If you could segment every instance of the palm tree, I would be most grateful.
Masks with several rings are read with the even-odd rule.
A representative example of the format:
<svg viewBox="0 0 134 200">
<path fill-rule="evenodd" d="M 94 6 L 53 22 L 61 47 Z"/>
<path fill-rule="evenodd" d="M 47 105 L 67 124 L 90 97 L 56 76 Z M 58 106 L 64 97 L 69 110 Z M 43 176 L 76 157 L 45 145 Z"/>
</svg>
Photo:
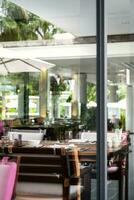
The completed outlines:
<svg viewBox="0 0 134 200">
<path fill-rule="evenodd" d="M 51 39 L 55 33 L 59 32 L 63 32 L 64 31 L 56 27 L 52 24 L 31 13 L 20 7 L 6 0 L 3 0 L 2 3 L 2 11 L 4 16 L 0 16 L 0 41 L 10 41 L 29 40 L 36 40 L 41 38 L 42 39 Z"/>
</svg>

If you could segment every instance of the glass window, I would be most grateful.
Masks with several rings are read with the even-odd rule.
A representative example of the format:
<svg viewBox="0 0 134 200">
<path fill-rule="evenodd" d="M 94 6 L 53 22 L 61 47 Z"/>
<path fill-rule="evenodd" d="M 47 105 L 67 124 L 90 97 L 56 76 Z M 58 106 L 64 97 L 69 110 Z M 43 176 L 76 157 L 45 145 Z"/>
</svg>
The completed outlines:
<svg viewBox="0 0 134 200">
<path fill-rule="evenodd" d="M 115 143 L 119 144 L 122 143 L 122 140 L 124 134 L 128 133 L 128 130 L 133 132 L 133 125 L 132 127 L 133 121 L 133 108 L 132 104 L 133 88 L 133 39 L 134 28 L 133 24 L 134 20 L 133 11 L 133 2 L 127 0 L 125 1 L 109 1 L 108 4 L 107 16 L 108 26 L 108 52 L 107 50 L 108 56 L 108 78 L 107 82 L 108 88 L 108 96 L 107 98 L 108 102 L 107 106 L 108 118 L 108 128 L 110 132 L 114 132 L 114 137 L 108 140 L 113 140 L 113 144 Z M 131 199 L 134 194 L 131 186 L 133 183 L 131 176 L 133 172 L 133 165 L 129 158 L 132 159 L 131 154 L 125 156 L 124 166 L 127 173 L 120 178 L 124 178 L 127 180 L 124 182 L 122 181 L 125 185 L 119 194 L 119 199 L 123 194 L 125 199 Z M 110 188 L 115 186 L 116 190 L 113 194 L 113 198 L 118 198 L 118 186 L 115 180 L 111 185 L 111 182 L 108 186 L 110 196 Z M 118 132 L 121 132 L 122 138 L 117 137 Z M 127 161 L 129 162 L 129 168 L 128 170 Z M 129 187 L 127 186 L 129 181 Z M 128 175 L 128 171 L 130 172 Z M 128 193 L 127 188 L 129 191 Z"/>
</svg>

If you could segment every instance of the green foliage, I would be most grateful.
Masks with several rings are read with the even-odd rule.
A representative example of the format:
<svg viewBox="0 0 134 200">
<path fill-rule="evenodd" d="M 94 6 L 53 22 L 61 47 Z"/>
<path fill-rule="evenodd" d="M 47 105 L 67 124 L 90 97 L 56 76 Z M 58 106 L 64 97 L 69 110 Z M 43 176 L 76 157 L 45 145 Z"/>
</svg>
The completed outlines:
<svg viewBox="0 0 134 200">
<path fill-rule="evenodd" d="M 96 85 L 92 83 L 87 83 L 87 100 L 88 102 L 92 101 L 96 101 Z"/>
<path fill-rule="evenodd" d="M 67 103 L 68 101 L 68 103 L 72 101 L 72 94 L 70 94 L 66 101 Z"/>
<path fill-rule="evenodd" d="M 29 40 L 36 40 L 41 38 L 42 39 L 51 39 L 55 33 L 62 32 L 64 31 L 60 29 L 55 27 L 54 25 L 27 11 L 25 9 L 18 6 L 6 0 L 3 0 L 3 4 L 2 6 L 3 10 L 3 14 L 7 16 L 3 17 L 1 15 L 0 19 L 1 25 L 0 24 L 1 29 L 0 36 L 0 41 L 10 41 Z"/>
<path fill-rule="evenodd" d="M 118 127 L 123 129 L 121 130 L 125 130 L 125 110 L 121 110 L 120 117 L 119 126 L 121 127 Z"/>
<path fill-rule="evenodd" d="M 39 74 L 35 73 L 31 73 L 33 74 L 30 74 L 29 87 L 29 95 L 39 95 Z"/>
<path fill-rule="evenodd" d="M 8 112 L 13 113 L 17 112 L 16 108 L 8 108 Z"/>
<path fill-rule="evenodd" d="M 65 117 L 65 107 L 64 106 L 60 106 L 60 116 L 61 118 Z"/>
<path fill-rule="evenodd" d="M 66 90 L 67 86 L 63 79 L 63 78 L 58 75 L 57 78 L 55 76 L 51 76 L 50 81 L 50 91 L 52 91 L 52 94 L 55 95 L 60 95 L 61 93 L 62 92 Z"/>
<path fill-rule="evenodd" d="M 84 124 L 84 128 L 87 130 L 96 131 L 96 108 L 94 107 L 87 109 L 85 115 L 84 119 L 81 119 L 82 124 Z"/>
<path fill-rule="evenodd" d="M 31 113 L 36 113 L 36 109 L 35 108 L 31 108 L 30 106 L 29 111 Z"/>
<path fill-rule="evenodd" d="M 119 88 L 117 92 L 118 98 L 119 101 L 125 98 L 126 96 L 126 86 L 124 85 L 119 85 L 118 88 Z"/>
<path fill-rule="evenodd" d="M 19 87 L 24 85 L 24 79 L 26 75 L 26 73 L 17 73 L 15 74 L 9 74 L 6 76 L 0 76 L 0 79 L 1 85 L 9 85 L 18 86 L 19 88 L 21 88 Z M 39 73 L 35 72 L 37 73 L 29 73 L 29 82 L 28 87 L 29 91 L 29 95 L 39 95 Z M 5 92 L 8 93 L 8 92 L 9 91 Z"/>
<path fill-rule="evenodd" d="M 18 27 L 16 22 L 10 18 L 6 17 L 0 17 L 0 21 L 1 25 L 0 30 L 1 28 L 0 33 L 0 41 L 10 41 L 12 37 L 12 41 L 15 41 L 18 37 Z"/>
</svg>

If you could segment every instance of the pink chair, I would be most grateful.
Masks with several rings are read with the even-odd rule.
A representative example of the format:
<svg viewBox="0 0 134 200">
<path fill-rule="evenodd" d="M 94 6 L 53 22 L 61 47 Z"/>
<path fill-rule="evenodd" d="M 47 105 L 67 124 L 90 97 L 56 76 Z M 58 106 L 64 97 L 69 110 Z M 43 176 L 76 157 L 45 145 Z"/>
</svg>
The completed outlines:
<svg viewBox="0 0 134 200">
<path fill-rule="evenodd" d="M 1 187 L 0 192 L 0 200 L 11 200 L 13 193 L 15 184 L 17 168 L 17 163 L 13 161 L 8 161 L 8 157 L 3 157 L 1 161 L 0 162 L 0 189 Z"/>
</svg>

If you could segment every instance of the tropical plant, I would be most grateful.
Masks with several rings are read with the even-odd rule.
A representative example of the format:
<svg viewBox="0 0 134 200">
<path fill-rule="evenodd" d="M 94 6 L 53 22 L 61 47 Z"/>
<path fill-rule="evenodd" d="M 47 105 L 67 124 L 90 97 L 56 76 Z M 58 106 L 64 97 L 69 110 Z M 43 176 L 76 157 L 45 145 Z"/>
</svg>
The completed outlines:
<svg viewBox="0 0 134 200">
<path fill-rule="evenodd" d="M 87 100 L 88 102 L 92 101 L 96 101 L 96 85 L 92 83 L 88 83 L 87 86 Z"/>
<path fill-rule="evenodd" d="M 2 5 L 3 15 L 5 16 L 0 16 L 0 41 L 10 41 L 29 40 L 47 39 L 51 39 L 55 33 L 62 32 L 64 31 L 56 27 L 52 24 L 29 12 L 13 3 L 6 0 L 4 0 L 2 1 Z"/>
<path fill-rule="evenodd" d="M 126 117 L 125 112 L 124 110 L 121 110 L 119 124 L 119 128 L 122 128 L 122 130 L 125 130 L 125 119 L 126 121 L 125 117 L 126 119 L 125 115 Z"/>
<path fill-rule="evenodd" d="M 50 91 L 52 91 L 52 94 L 55 95 L 60 95 L 61 93 L 62 92 L 66 90 L 67 86 L 62 77 L 58 75 L 57 77 L 53 76 L 51 76 L 50 81 Z"/>
<path fill-rule="evenodd" d="M 19 93 L 18 92 L 18 88 L 20 91 L 20 85 L 24 85 L 24 79 L 26 75 L 26 73 L 18 73 L 16 74 L 9 74 L 6 76 L 0 76 L 0 81 L 1 85 L 9 85 L 16 86 L 16 91 L 13 92 Z M 29 95 L 38 95 L 39 93 L 39 73 L 29 73 L 29 82 L 28 87 L 29 91 Z M 6 93 L 10 93 L 10 90 L 9 92 L 7 91 Z"/>
<path fill-rule="evenodd" d="M 126 98 L 126 86 L 124 85 L 118 85 L 118 89 L 117 93 L 118 99 L 119 101 L 125 98 Z"/>
</svg>

